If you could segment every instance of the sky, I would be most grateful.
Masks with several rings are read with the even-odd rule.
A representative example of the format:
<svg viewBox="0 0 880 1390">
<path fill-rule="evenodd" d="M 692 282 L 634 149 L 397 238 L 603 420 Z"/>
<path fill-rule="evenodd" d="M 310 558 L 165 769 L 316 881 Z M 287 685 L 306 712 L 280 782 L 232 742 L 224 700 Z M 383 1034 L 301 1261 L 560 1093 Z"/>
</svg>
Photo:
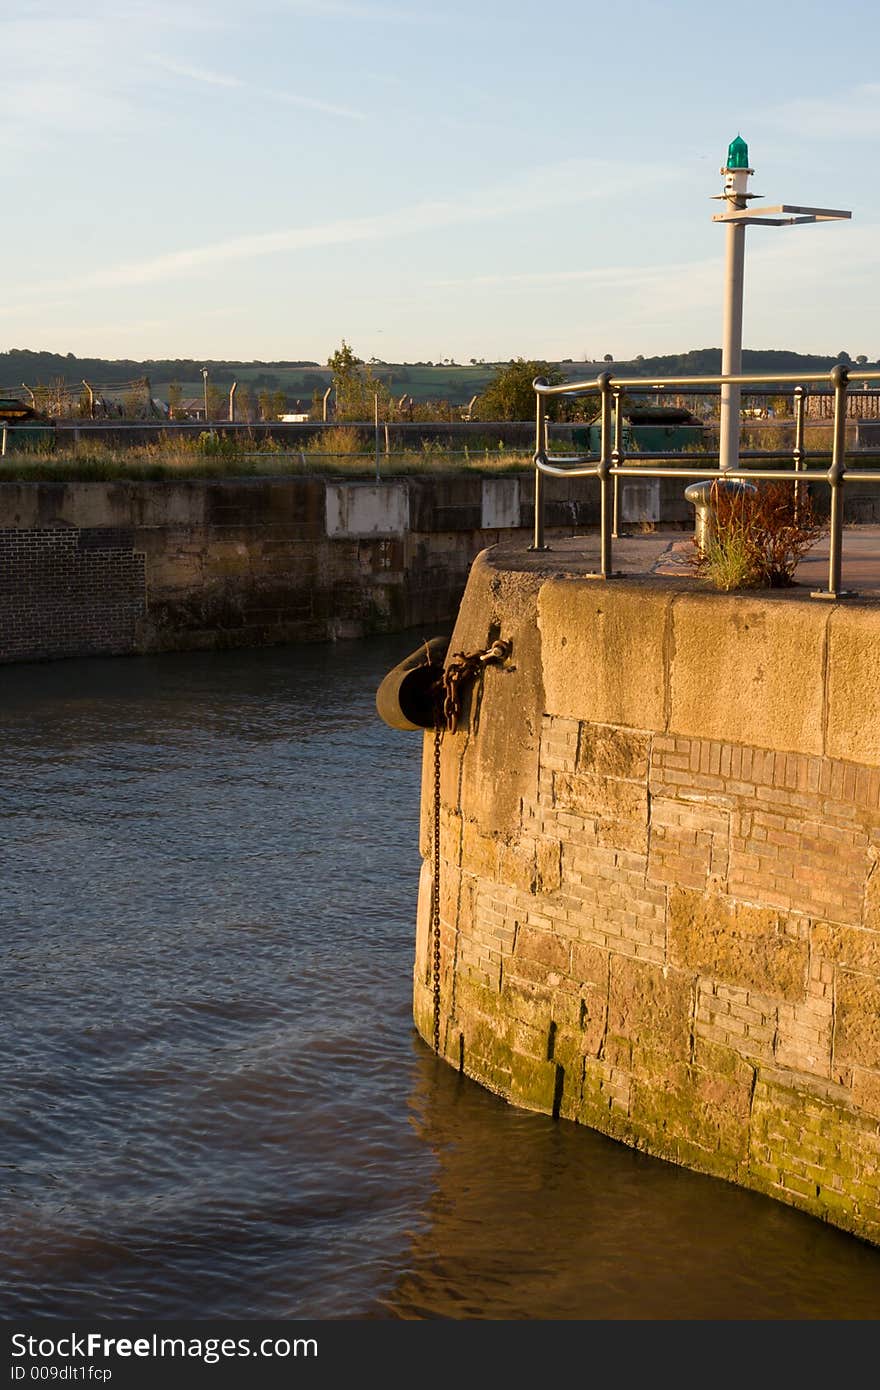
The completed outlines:
<svg viewBox="0 0 880 1390">
<path fill-rule="evenodd" d="M 794 227 L 750 227 L 746 233 L 743 346 L 880 358 L 880 81 L 877 66 L 880 7 L 844 0 L 836 5 L 746 0 L 727 8 L 695 0 L 558 0 L 551 8 L 515 0 L 149 0 L 0 0 L 4 266 L 0 292 L 0 350 L 22 348 L 107 357 L 324 361 L 345 339 L 360 357 L 392 362 L 633 357 L 721 345 L 725 229 L 713 223 L 728 143 L 739 133 L 748 142 L 755 204 L 791 203 L 852 211 L 852 219 Z"/>
</svg>

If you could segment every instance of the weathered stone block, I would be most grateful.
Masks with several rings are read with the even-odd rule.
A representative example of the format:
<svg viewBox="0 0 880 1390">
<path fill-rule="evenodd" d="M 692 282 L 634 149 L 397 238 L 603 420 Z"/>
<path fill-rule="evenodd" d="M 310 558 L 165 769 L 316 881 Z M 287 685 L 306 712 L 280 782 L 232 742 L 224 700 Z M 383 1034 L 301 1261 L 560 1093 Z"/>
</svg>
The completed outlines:
<svg viewBox="0 0 880 1390">
<path fill-rule="evenodd" d="M 568 975 L 570 964 L 570 951 L 569 944 L 552 933 L 534 929 L 528 926 L 521 926 L 517 934 L 514 954 L 517 961 L 528 960 L 541 965 L 549 970 L 554 970 Z"/>
<path fill-rule="evenodd" d="M 651 734 L 611 726 L 585 723 L 581 727 L 576 772 L 601 777 L 610 777 L 641 780 L 647 778 L 650 758 Z"/>
<path fill-rule="evenodd" d="M 646 784 L 608 777 L 561 773 L 554 774 L 554 796 L 557 807 L 596 820 L 597 837 L 600 844 L 610 844 L 617 848 L 643 853 L 647 852 L 648 824 L 648 794 Z"/>
<path fill-rule="evenodd" d="M 538 983 L 530 983 L 521 976 L 515 976 L 512 971 L 521 969 L 524 963 L 515 959 L 510 961 L 505 974 L 500 997 L 497 1006 L 502 1016 L 515 1018 L 548 1031 L 551 1022 L 556 1022 L 559 1027 L 573 1029 L 579 1025 L 579 996 L 547 988 L 547 970 L 537 966 Z"/>
<path fill-rule="evenodd" d="M 580 1050 L 594 1056 L 599 1054 L 605 1037 L 607 1024 L 607 1008 L 610 966 L 608 952 L 584 942 L 573 942 L 571 949 L 570 974 L 580 993 L 579 1025 L 580 1033 Z"/>
<path fill-rule="evenodd" d="M 734 595 L 683 593 L 673 606 L 674 656 L 671 671 L 669 731 L 685 735 L 806 753 L 822 753 L 826 612 L 820 606 L 788 596 L 782 602 L 765 595 L 755 600 L 740 592 Z"/>
<path fill-rule="evenodd" d="M 869 850 L 869 871 L 865 885 L 863 919 L 863 923 L 865 927 L 876 932 L 880 932 L 880 867 L 877 850 L 872 846 Z"/>
<path fill-rule="evenodd" d="M 497 876 L 500 882 L 510 885 L 526 893 L 533 893 L 535 889 L 536 873 L 535 842 L 527 837 L 517 842 L 499 842 L 497 849 Z"/>
<path fill-rule="evenodd" d="M 498 843 L 494 837 L 484 834 L 476 822 L 464 819 L 462 823 L 461 864 L 464 869 L 478 876 L 491 880 L 495 880 L 498 860 Z"/>
<path fill-rule="evenodd" d="M 880 932 L 824 922 L 813 924 L 810 935 L 811 949 L 816 956 L 848 969 L 880 977 Z"/>
<path fill-rule="evenodd" d="M 834 1040 L 834 1064 L 848 1063 L 872 1070 L 880 1070 L 880 978 L 840 969 L 837 974 Z"/>
<path fill-rule="evenodd" d="M 863 1111 L 880 1119 L 880 1071 L 867 1071 L 860 1068 L 853 1068 L 852 1087 L 853 1102 Z"/>
<path fill-rule="evenodd" d="M 761 909 L 725 900 L 716 894 L 707 895 L 684 889 L 670 890 L 668 926 L 669 960 L 679 967 L 735 985 L 793 1001 L 804 998 L 809 956 L 807 944 L 783 933 L 780 914 L 771 909 Z"/>
<path fill-rule="evenodd" d="M 645 730 L 665 728 L 666 615 L 671 601 L 671 593 L 635 583 L 616 589 L 612 586 L 597 588 L 582 580 L 555 578 L 544 582 L 538 598 L 538 621 L 541 634 L 547 713 L 592 722 L 627 726 Z"/>
<path fill-rule="evenodd" d="M 560 887 L 562 868 L 562 845 L 560 840 L 547 838 L 536 840 L 535 850 L 536 872 L 536 890 L 539 894 L 552 892 Z"/>
<path fill-rule="evenodd" d="M 876 677 L 880 665 L 880 610 L 874 605 L 846 605 L 838 608 L 830 615 L 828 634 L 828 701 L 826 747 L 827 755 L 873 766 L 880 765 L 880 683 Z"/>
<path fill-rule="evenodd" d="M 693 981 L 691 976 L 650 962 L 619 956 L 611 956 L 607 1028 L 608 1034 L 626 1039 L 642 1053 L 650 1053 L 667 1058 L 671 1062 L 687 1058 L 690 1053 L 691 1023 L 693 1011 Z"/>
</svg>

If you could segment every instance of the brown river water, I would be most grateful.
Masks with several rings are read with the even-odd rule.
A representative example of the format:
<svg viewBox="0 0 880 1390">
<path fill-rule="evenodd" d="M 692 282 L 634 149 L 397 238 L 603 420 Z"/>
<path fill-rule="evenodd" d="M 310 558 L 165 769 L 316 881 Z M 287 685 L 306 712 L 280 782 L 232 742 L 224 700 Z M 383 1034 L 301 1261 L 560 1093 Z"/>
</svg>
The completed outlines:
<svg viewBox="0 0 880 1390">
<path fill-rule="evenodd" d="M 390 731 L 374 713 L 380 678 L 430 632 L 374 640 L 270 650 L 34 664 L 3 668 L 0 758 L 0 1249 L 0 1317 L 207 1319 L 875 1319 L 880 1313 L 880 1250 L 777 1203 L 647 1157 L 573 1124 L 517 1110 L 437 1061 L 411 1027 L 411 981 L 417 884 L 420 735 Z"/>
</svg>

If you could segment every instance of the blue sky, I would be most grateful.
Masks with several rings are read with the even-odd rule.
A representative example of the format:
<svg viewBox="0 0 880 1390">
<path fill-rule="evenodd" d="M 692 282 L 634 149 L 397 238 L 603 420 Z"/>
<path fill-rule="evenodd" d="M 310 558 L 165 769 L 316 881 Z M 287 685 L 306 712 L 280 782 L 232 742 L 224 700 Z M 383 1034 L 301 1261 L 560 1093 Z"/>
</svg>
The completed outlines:
<svg viewBox="0 0 880 1390">
<path fill-rule="evenodd" d="M 879 8 L 860 3 L 707 3 L 564 0 L 549 8 L 516 0 L 389 0 L 159 0 L 85 4 L 78 0 L 0 0 L 4 78 L 1 91 L 5 246 L 0 345 L 104 356 L 324 360 L 344 337 L 363 358 L 404 361 L 652 355 L 720 344 L 725 232 L 712 222 L 727 143 L 741 131 L 763 200 L 852 209 L 852 221 L 747 231 L 744 345 L 880 357 Z"/>
</svg>

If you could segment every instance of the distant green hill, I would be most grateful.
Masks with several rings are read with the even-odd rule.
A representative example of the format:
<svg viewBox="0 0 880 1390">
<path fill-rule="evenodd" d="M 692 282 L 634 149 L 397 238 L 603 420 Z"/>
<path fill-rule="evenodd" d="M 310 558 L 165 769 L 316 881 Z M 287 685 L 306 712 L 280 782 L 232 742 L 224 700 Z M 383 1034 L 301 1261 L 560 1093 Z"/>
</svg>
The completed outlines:
<svg viewBox="0 0 880 1390">
<path fill-rule="evenodd" d="M 178 383 L 184 396 L 199 396 L 205 387 L 201 369 L 207 368 L 210 386 L 227 390 L 234 380 L 254 390 L 282 391 L 292 406 L 296 400 L 308 405 L 315 391 L 323 392 L 332 380 L 329 368 L 313 361 L 250 361 L 174 359 L 126 359 L 78 358 L 74 355 L 15 348 L 0 354 L 0 395 L 20 393 L 22 386 L 79 385 L 85 380 L 95 387 L 123 389 L 127 383 L 149 377 L 154 396 L 166 398 L 170 383 Z M 411 395 L 415 401 L 446 400 L 457 406 L 465 405 L 487 385 L 497 367 L 507 364 L 481 362 L 468 365 L 424 363 L 372 363 L 372 371 L 396 395 Z M 721 348 L 700 348 L 680 353 L 610 362 L 563 360 L 556 365 L 571 379 L 590 379 L 605 369 L 621 375 L 658 379 L 663 376 L 712 374 L 720 371 Z M 814 355 L 787 350 L 743 350 L 743 369 L 748 372 L 829 372 L 842 354 Z"/>
</svg>

